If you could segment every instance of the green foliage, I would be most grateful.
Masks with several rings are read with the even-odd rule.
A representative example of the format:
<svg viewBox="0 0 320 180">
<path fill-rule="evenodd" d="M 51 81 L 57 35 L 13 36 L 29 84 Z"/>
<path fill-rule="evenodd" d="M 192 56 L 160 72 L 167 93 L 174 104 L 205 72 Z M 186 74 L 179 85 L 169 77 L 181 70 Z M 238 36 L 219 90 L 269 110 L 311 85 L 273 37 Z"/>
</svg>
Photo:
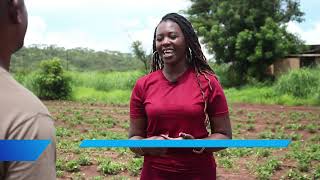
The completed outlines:
<svg viewBox="0 0 320 180">
<path fill-rule="evenodd" d="M 89 156 L 90 155 L 81 155 L 78 160 L 79 165 L 84 166 L 88 166 L 92 164 L 91 160 Z"/>
<path fill-rule="evenodd" d="M 125 169 L 123 164 L 122 164 L 115 162 L 114 162 L 109 159 L 105 160 L 104 159 L 101 163 L 100 161 L 99 167 L 98 167 L 101 172 L 106 175 L 112 175 L 117 174 L 124 170 Z"/>
<path fill-rule="evenodd" d="M 291 53 L 296 53 L 304 48 L 301 41 L 297 37 L 286 30 L 286 24 L 290 21 L 301 21 L 303 13 L 299 10 L 299 1 L 291 0 L 275 0 L 277 1 L 263 0 L 258 1 L 252 0 L 191 0 L 192 4 L 187 11 L 190 20 L 197 31 L 198 35 L 203 38 L 203 42 L 211 53 L 214 53 L 217 63 L 231 63 L 232 68 L 236 73 L 241 83 L 246 82 L 248 77 L 252 77 L 260 81 L 264 80 L 268 77 L 266 71 L 268 66 L 272 64 L 277 59 L 285 56 Z"/>
<path fill-rule="evenodd" d="M 315 96 L 319 93 L 320 89 L 320 68 L 316 68 L 318 69 L 304 69 L 294 70 L 290 72 L 287 74 L 281 76 L 278 80 L 275 86 L 275 91 L 281 95 L 286 94 L 294 95 L 292 96 L 296 97 L 304 98 L 308 97 Z"/>
<path fill-rule="evenodd" d="M 80 167 L 79 163 L 75 160 L 72 160 L 68 161 L 65 165 L 65 170 L 69 172 L 76 172 L 80 171 Z"/>
<path fill-rule="evenodd" d="M 129 163 L 127 170 L 128 169 L 130 173 L 130 174 L 134 176 L 138 176 L 142 168 L 143 160 L 142 158 L 133 158 Z"/>
<path fill-rule="evenodd" d="M 100 102 L 108 104 L 115 104 L 119 105 L 128 104 L 130 99 L 131 91 L 132 90 L 113 90 L 108 92 L 102 91 L 98 91 L 92 88 L 89 88 L 77 87 L 72 89 L 74 90 L 74 91 L 72 95 L 72 100 L 76 101 L 87 102 Z"/>
<path fill-rule="evenodd" d="M 227 64 L 218 64 L 214 63 L 216 64 L 211 64 L 211 66 L 214 71 L 218 77 L 219 80 L 223 87 L 235 87 L 240 86 L 242 85 L 241 81 L 242 83 L 241 77 L 237 75 L 236 71 L 234 70 L 234 66 L 231 66 Z"/>
<path fill-rule="evenodd" d="M 151 59 L 151 55 L 147 55 L 147 54 L 143 49 L 141 41 L 134 41 L 132 44 L 133 53 L 137 59 L 139 59 L 144 65 L 144 69 L 146 74 L 148 72 L 150 67 L 149 66 L 150 61 Z"/>
<path fill-rule="evenodd" d="M 36 88 L 35 93 L 39 98 L 44 99 L 54 100 L 61 99 L 68 99 L 71 93 L 70 78 L 69 78 L 63 74 L 63 70 L 59 59 L 51 59 L 53 60 L 48 60 L 40 62 L 40 71 L 35 75 L 34 84 Z"/>
<path fill-rule="evenodd" d="M 140 77 L 144 75 L 144 73 L 140 71 L 129 71 L 125 72 L 68 72 L 68 75 L 71 77 L 72 81 L 72 85 L 78 87 L 94 88 L 96 90 L 101 91 L 122 90 L 131 90 L 135 84 L 136 80 Z"/>
<path fill-rule="evenodd" d="M 230 159 L 230 158 L 225 157 L 223 158 L 219 158 L 218 161 L 219 166 L 229 169 L 233 167 L 234 162 L 231 160 Z"/>
<path fill-rule="evenodd" d="M 66 49 L 52 45 L 34 45 L 27 48 L 25 47 L 23 48 L 12 56 L 12 60 L 10 68 L 11 72 L 17 73 L 22 71 L 31 72 L 33 71 L 34 67 L 38 66 L 41 61 L 46 59 L 50 59 L 57 58 L 61 59 L 62 66 L 67 70 L 80 71 L 121 71 L 136 70 L 140 69 L 144 66 L 138 59 L 134 58 L 132 54 L 128 53 L 123 53 L 116 51 L 111 51 L 107 50 L 101 51 L 95 51 L 91 49 L 83 48 Z"/>
<path fill-rule="evenodd" d="M 296 170 L 290 169 L 285 176 L 284 178 L 283 176 L 283 179 L 287 179 L 298 180 L 309 180 L 312 178 L 310 178 L 306 175 L 304 175 L 298 171 Z"/>
<path fill-rule="evenodd" d="M 266 164 L 262 164 L 258 166 L 257 165 L 256 172 L 259 179 L 269 179 L 272 175 L 275 170 L 279 170 L 282 163 L 281 161 L 274 159 L 270 159 L 270 160 L 265 163 Z"/>
</svg>

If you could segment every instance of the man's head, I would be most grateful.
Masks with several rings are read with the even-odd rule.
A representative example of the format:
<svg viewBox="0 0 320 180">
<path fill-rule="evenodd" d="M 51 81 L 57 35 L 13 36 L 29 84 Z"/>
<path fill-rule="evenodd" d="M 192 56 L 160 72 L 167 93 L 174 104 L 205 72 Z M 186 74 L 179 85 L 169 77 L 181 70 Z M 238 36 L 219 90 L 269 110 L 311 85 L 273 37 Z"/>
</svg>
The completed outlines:
<svg viewBox="0 0 320 180">
<path fill-rule="evenodd" d="M 0 0 L 0 40 L 1 38 L 0 47 L 0 58 L 6 59 L 7 57 L 5 56 L 9 56 L 16 51 L 22 47 L 24 43 L 24 39 L 26 32 L 28 22 L 27 17 L 27 11 L 24 2 L 24 0 Z"/>
</svg>

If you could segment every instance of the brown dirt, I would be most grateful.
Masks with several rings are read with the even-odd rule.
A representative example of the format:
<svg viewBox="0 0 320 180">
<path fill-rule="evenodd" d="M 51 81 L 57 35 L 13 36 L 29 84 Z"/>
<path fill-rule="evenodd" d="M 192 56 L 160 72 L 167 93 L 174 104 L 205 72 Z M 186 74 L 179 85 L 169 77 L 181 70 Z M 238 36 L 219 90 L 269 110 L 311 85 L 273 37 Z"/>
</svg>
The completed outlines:
<svg viewBox="0 0 320 180">
<path fill-rule="evenodd" d="M 313 121 L 320 127 L 320 107 L 292 106 L 291 107 L 278 105 L 262 105 L 238 103 L 230 105 L 232 110 L 231 117 L 232 125 L 234 130 L 238 130 L 234 133 L 234 137 L 238 138 L 255 139 L 260 139 L 259 134 L 267 129 L 273 132 L 278 131 L 280 127 L 284 127 L 288 124 L 292 123 L 293 119 L 289 115 L 292 113 L 307 113 L 313 115 L 312 118 L 319 118 Z M 72 126 L 58 116 L 63 112 L 67 115 L 72 116 L 72 113 L 78 110 L 87 110 L 83 114 L 84 118 L 90 117 L 94 116 L 94 111 L 99 111 L 101 117 L 111 117 L 119 122 L 113 128 L 107 129 L 116 132 L 121 132 L 126 133 L 126 129 L 124 129 L 122 125 L 129 122 L 129 106 L 113 106 L 102 104 L 69 102 L 65 101 L 46 101 L 45 103 L 48 107 L 56 121 L 55 123 L 56 127 L 62 127 L 76 129 L 83 133 L 87 133 L 93 129 L 93 127 L 83 125 L 83 124 Z M 236 161 L 236 168 L 230 169 L 222 168 L 217 161 L 217 180 L 257 179 L 256 175 L 247 166 L 248 162 L 251 161 L 259 163 L 260 160 L 252 155 L 241 157 Z M 130 174 L 125 170 L 115 176 L 104 176 L 99 172 L 97 170 L 97 164 L 96 161 L 93 165 L 81 167 L 81 171 L 76 174 L 84 179 L 89 179 L 95 176 L 101 176 L 105 179 L 121 179 L 121 177 L 125 177 L 129 179 L 137 179 L 137 177 L 130 176 Z M 281 169 L 273 173 L 272 179 L 280 179 L 290 168 L 296 168 L 296 162 L 287 159 L 282 162 Z M 301 135 L 303 141 L 318 133 L 319 134 L 320 128 L 318 128 L 315 133 L 311 133 L 305 130 L 290 130 L 284 128 L 284 134 L 297 133 Z M 120 160 L 124 163 L 127 163 L 133 156 L 132 154 L 123 156 L 115 154 L 115 152 L 110 152 L 104 151 L 103 153 L 105 157 L 109 157 L 116 160 Z M 272 151 L 272 156 L 278 157 L 282 157 L 287 153 L 287 149 L 285 149 Z M 305 126 L 309 124 L 310 120 L 305 116 L 301 116 L 296 122 Z M 62 177 L 58 179 L 76 179 L 75 173 L 64 172 Z M 63 156 L 71 159 L 79 155 L 71 156 L 70 153 L 60 152 L 58 148 L 58 156 Z M 100 151 L 96 151 L 91 154 L 93 156 L 99 155 Z M 253 127 L 248 127 L 249 123 L 253 124 Z"/>
</svg>

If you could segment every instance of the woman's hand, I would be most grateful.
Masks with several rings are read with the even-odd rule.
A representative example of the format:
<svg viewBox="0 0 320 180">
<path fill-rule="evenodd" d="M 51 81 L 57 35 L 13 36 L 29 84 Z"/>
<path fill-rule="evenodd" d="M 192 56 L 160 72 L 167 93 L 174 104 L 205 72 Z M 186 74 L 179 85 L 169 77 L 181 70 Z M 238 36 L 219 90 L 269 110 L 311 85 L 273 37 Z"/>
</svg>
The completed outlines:
<svg viewBox="0 0 320 180">
<path fill-rule="evenodd" d="M 172 138 L 167 135 L 161 134 L 163 135 L 159 135 L 165 139 L 170 140 L 180 140 L 191 139 L 195 139 L 194 136 L 191 135 L 186 133 L 181 132 L 180 134 L 179 132 L 179 137 L 175 138 Z"/>
<path fill-rule="evenodd" d="M 144 154 L 142 155 L 150 155 L 159 156 L 163 155 L 167 153 L 168 148 L 141 148 L 141 149 Z M 165 138 L 161 136 L 154 136 L 150 137 L 145 139 L 146 140 L 165 140 Z"/>
</svg>

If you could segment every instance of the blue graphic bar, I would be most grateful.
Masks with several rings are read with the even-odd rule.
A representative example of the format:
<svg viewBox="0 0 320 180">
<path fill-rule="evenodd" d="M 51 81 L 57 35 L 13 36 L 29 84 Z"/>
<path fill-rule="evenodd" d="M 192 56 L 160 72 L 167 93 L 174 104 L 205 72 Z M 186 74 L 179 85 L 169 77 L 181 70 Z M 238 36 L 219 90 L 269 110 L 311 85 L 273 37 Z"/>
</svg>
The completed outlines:
<svg viewBox="0 0 320 180">
<path fill-rule="evenodd" d="M 92 148 L 115 147 L 160 147 L 183 148 L 200 147 L 215 148 L 223 147 L 234 148 L 256 148 L 254 147 L 263 148 L 286 148 L 291 142 L 291 140 L 277 140 L 271 139 L 273 140 L 83 140 L 79 147 L 84 148 Z"/>
<path fill-rule="evenodd" d="M 0 140 L 0 161 L 36 161 L 42 153 L 51 142 L 50 140 Z"/>
</svg>

